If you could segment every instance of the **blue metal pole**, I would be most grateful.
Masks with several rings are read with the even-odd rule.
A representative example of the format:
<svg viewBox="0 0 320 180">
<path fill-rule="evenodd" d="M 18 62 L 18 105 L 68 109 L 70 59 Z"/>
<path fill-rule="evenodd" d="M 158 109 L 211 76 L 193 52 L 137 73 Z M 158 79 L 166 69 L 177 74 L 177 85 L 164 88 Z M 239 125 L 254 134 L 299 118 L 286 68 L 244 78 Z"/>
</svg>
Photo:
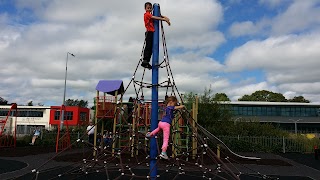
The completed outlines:
<svg viewBox="0 0 320 180">
<path fill-rule="evenodd" d="M 159 20 L 154 20 L 154 25 L 155 31 L 153 35 L 152 64 L 152 101 L 151 122 L 151 130 L 153 130 L 157 128 L 158 124 L 158 85 L 157 87 L 159 76 L 159 71 L 158 67 L 159 61 Z M 158 154 L 157 149 L 157 143 L 155 137 L 151 138 L 150 147 L 150 171 L 151 179 L 156 179 L 157 173 L 157 169 L 156 158 Z M 153 6 L 153 16 L 160 16 L 160 8 L 159 4 L 155 3 Z"/>
</svg>

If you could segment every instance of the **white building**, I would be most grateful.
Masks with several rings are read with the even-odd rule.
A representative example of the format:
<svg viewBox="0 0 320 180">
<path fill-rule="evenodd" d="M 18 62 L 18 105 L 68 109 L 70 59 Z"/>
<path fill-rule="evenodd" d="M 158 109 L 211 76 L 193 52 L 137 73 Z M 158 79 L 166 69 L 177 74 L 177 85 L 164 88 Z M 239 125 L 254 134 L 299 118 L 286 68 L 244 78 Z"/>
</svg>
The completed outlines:
<svg viewBox="0 0 320 180">
<path fill-rule="evenodd" d="M 17 134 L 31 134 L 33 129 L 38 126 L 42 129 L 44 128 L 46 129 L 50 129 L 51 127 L 49 123 L 50 119 L 50 106 L 19 106 L 18 104 L 17 110 L 16 119 L 13 112 L 12 111 L 11 116 L 8 117 L 13 120 L 17 119 Z M 11 105 L 0 105 L 0 119 L 4 119 L 6 118 L 11 107 Z"/>
</svg>

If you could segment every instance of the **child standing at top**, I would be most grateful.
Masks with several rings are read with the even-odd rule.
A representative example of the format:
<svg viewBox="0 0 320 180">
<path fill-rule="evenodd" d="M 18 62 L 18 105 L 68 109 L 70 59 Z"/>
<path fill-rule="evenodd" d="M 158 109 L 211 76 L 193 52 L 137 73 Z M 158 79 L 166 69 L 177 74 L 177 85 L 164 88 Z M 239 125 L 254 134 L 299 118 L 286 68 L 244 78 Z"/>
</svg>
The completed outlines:
<svg viewBox="0 0 320 180">
<path fill-rule="evenodd" d="M 160 155 L 161 158 L 168 159 L 167 152 L 166 154 L 169 139 L 170 133 L 170 128 L 174 115 L 173 111 L 176 109 L 181 109 L 185 107 L 184 105 L 177 106 L 177 98 L 173 96 L 171 96 L 167 98 L 166 103 L 165 114 L 159 123 L 157 128 L 151 132 L 148 132 L 146 135 L 147 138 L 154 136 L 161 130 L 163 131 L 163 140 L 162 151 Z"/>
<path fill-rule="evenodd" d="M 141 65 L 142 66 L 145 68 L 151 69 L 152 67 L 149 62 L 152 54 L 153 38 L 153 34 L 155 30 L 153 21 L 154 19 L 164 21 L 166 21 L 170 27 L 170 22 L 169 18 L 166 17 L 161 15 L 161 17 L 153 16 L 151 12 L 152 10 L 152 5 L 150 2 L 146 2 L 145 5 L 145 11 L 146 11 L 144 15 L 144 23 L 146 28 L 145 37 L 146 44 L 145 46 L 143 58 L 143 61 Z"/>
</svg>

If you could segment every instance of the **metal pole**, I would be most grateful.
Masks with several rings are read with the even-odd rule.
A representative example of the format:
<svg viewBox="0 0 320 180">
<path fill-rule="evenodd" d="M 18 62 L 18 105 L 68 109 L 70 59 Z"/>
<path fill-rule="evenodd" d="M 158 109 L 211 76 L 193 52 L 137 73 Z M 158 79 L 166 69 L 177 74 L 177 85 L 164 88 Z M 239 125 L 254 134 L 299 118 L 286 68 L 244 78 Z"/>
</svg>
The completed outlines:
<svg viewBox="0 0 320 180">
<path fill-rule="evenodd" d="M 62 105 L 65 106 L 66 90 L 67 72 L 67 70 L 68 56 L 69 54 L 73 56 L 74 58 L 75 56 L 75 55 L 71 53 L 67 52 L 66 63 L 65 70 L 65 74 L 64 89 L 63 101 Z M 64 111 L 65 111 L 63 107 L 62 109 L 60 123 L 60 130 L 62 130 L 64 122 Z"/>
<path fill-rule="evenodd" d="M 154 20 L 154 25 L 155 31 L 153 35 L 153 47 L 152 54 L 153 52 L 152 59 L 152 100 L 151 125 L 151 130 L 153 130 L 157 128 L 158 124 L 158 87 L 159 71 L 158 67 L 159 61 L 159 20 Z M 157 143 L 155 137 L 151 138 L 150 147 L 150 171 L 151 179 L 156 179 L 157 175 L 157 169 L 156 158 L 158 153 L 157 150 Z M 155 3 L 153 6 L 153 16 L 160 16 L 160 8 L 159 4 Z"/>
<path fill-rule="evenodd" d="M 295 130 L 295 134 L 297 134 L 297 123 L 302 120 L 304 119 L 292 120 L 294 119 L 288 119 L 294 122 Z"/>
<path fill-rule="evenodd" d="M 285 150 L 285 140 L 284 136 L 282 137 L 283 143 L 283 153 L 287 152 Z"/>
</svg>

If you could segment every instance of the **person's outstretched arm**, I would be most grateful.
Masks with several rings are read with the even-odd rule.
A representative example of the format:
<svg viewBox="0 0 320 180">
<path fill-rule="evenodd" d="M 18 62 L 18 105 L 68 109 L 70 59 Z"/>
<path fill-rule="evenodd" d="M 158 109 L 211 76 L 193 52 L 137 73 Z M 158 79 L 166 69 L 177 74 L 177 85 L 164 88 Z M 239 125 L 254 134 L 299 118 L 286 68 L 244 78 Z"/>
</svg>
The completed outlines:
<svg viewBox="0 0 320 180">
<path fill-rule="evenodd" d="M 167 18 L 165 19 L 171 20 L 169 18 L 163 15 L 159 15 L 163 18 Z"/>
<path fill-rule="evenodd" d="M 169 26 L 171 25 L 170 20 L 170 19 L 165 16 L 157 17 L 159 16 L 152 16 L 152 19 L 158 19 L 156 20 L 166 21 Z"/>
<path fill-rule="evenodd" d="M 178 105 L 180 106 L 175 106 L 174 110 L 175 109 L 181 109 L 185 107 L 184 105 Z"/>
</svg>

